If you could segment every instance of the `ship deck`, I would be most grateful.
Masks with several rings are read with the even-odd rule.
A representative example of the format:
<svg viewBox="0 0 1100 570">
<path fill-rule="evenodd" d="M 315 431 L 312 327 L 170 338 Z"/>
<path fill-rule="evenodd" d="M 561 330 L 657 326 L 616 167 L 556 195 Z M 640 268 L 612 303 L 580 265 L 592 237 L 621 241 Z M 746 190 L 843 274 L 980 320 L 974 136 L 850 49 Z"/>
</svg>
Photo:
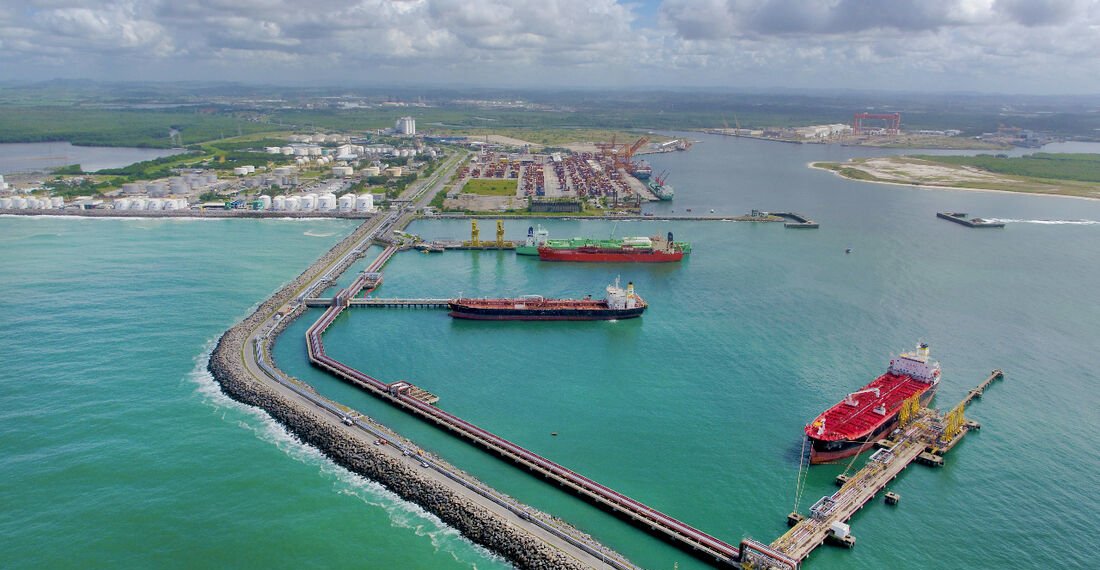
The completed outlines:
<svg viewBox="0 0 1100 570">
<path fill-rule="evenodd" d="M 451 302 L 458 306 L 485 309 L 516 309 L 539 310 L 600 310 L 609 308 L 607 300 L 585 299 L 457 299 Z"/>
<path fill-rule="evenodd" d="M 851 396 L 857 405 L 853 406 L 846 403 L 847 398 L 836 404 L 821 414 L 815 421 L 825 420 L 825 432 L 819 436 L 812 424 L 806 427 L 806 434 L 814 439 L 831 441 L 845 439 L 852 440 L 862 438 L 896 414 L 904 401 L 919 393 L 926 391 L 932 385 L 906 376 L 898 376 L 887 372 L 860 390 L 879 389 L 879 396 L 866 392 Z M 875 413 L 874 408 L 880 404 L 886 409 L 885 414 Z"/>
</svg>

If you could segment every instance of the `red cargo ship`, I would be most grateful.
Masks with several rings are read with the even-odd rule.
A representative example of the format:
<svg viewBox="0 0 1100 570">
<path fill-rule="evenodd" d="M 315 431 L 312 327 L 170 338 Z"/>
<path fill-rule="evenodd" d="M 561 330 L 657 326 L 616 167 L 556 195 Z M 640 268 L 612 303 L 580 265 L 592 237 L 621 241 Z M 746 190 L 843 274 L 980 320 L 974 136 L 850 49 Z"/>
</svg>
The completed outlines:
<svg viewBox="0 0 1100 570">
<path fill-rule="evenodd" d="M 658 235 L 649 239 L 651 247 L 637 247 L 625 242 L 615 247 L 605 247 L 598 245 L 586 245 L 573 248 L 558 249 L 546 246 L 538 247 L 538 252 L 540 260 L 560 261 L 603 262 L 673 262 L 682 260 L 685 252 L 683 246 L 673 242 L 673 234 L 669 231 L 667 240 Z"/>
<path fill-rule="evenodd" d="M 584 299 L 549 299 L 536 295 L 530 295 L 518 298 L 506 299 L 454 299 L 448 303 L 451 316 L 457 318 L 483 320 L 607 320 L 633 318 L 642 315 L 648 304 L 635 294 L 632 282 L 624 292 L 616 279 L 615 285 L 607 286 L 607 298 L 602 300 Z"/>
<path fill-rule="evenodd" d="M 940 378 L 940 364 L 929 359 L 929 346 L 921 343 L 915 351 L 902 354 L 891 360 L 887 372 L 858 391 L 849 394 L 844 400 L 827 410 L 803 429 L 811 444 L 810 462 L 814 464 L 829 462 L 855 455 L 873 446 L 879 437 L 897 427 L 899 410 L 904 402 L 917 395 L 922 406 L 927 406 L 936 391 Z"/>
</svg>

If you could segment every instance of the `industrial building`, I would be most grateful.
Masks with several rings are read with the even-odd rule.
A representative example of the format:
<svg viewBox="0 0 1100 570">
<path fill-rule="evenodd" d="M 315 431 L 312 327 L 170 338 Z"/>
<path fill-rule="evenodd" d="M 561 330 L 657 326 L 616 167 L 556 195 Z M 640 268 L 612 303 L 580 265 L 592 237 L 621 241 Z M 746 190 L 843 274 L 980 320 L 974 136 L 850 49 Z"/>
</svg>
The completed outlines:
<svg viewBox="0 0 1100 570">
<path fill-rule="evenodd" d="M 415 119 L 409 116 L 398 118 L 395 124 L 395 132 L 399 134 L 411 136 L 416 134 Z"/>
</svg>

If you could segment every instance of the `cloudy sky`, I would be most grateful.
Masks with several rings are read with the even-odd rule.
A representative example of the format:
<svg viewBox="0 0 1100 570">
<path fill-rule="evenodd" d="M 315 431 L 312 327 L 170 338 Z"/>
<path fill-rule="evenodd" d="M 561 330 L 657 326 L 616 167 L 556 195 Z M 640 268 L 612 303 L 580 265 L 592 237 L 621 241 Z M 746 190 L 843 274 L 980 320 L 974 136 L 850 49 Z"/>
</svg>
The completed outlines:
<svg viewBox="0 0 1100 570">
<path fill-rule="evenodd" d="M 315 82 L 321 84 L 403 84 L 578 87 L 693 86 L 740 88 L 872 88 L 903 90 L 1032 93 L 1100 93 L 1100 0 L 340 0 L 333 2 L 285 0 L 0 0 L 0 81 L 82 77 L 101 80 L 232 80 L 250 82 Z"/>
</svg>

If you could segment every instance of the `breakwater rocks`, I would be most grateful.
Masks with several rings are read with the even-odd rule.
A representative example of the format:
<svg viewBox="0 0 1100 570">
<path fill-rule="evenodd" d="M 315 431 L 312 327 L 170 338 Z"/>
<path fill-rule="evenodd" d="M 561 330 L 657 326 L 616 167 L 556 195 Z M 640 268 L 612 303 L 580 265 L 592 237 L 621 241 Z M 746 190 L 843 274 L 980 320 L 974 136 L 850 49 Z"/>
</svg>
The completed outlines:
<svg viewBox="0 0 1100 570">
<path fill-rule="evenodd" d="M 314 413 L 294 404 L 267 388 L 238 374 L 230 362 L 212 357 L 210 368 L 225 392 L 236 400 L 262 408 L 301 441 L 322 451 L 337 464 L 380 483 L 404 499 L 416 503 L 462 533 L 467 538 L 503 556 L 519 568 L 535 570 L 564 569 L 581 569 L 585 567 L 564 554 L 553 549 L 471 501 L 459 496 L 448 488 L 425 478 L 414 468 L 398 459 L 387 456 L 377 449 L 345 434 L 339 429 Z"/>
<path fill-rule="evenodd" d="M 338 425 L 252 376 L 241 360 L 242 352 L 254 348 L 244 345 L 251 332 L 278 308 L 364 234 L 369 224 L 364 224 L 293 281 L 266 301 L 252 314 L 221 336 L 211 356 L 208 369 L 226 394 L 237 401 L 263 409 L 302 442 L 315 447 L 344 468 L 380 483 L 404 499 L 419 505 L 459 531 L 470 540 L 494 551 L 522 570 L 582 570 L 586 566 L 451 489 L 426 477 L 399 458 L 387 456 L 382 450 L 348 434 Z M 306 311 L 300 307 L 285 316 L 264 342 L 270 343 L 287 324 Z"/>
</svg>

